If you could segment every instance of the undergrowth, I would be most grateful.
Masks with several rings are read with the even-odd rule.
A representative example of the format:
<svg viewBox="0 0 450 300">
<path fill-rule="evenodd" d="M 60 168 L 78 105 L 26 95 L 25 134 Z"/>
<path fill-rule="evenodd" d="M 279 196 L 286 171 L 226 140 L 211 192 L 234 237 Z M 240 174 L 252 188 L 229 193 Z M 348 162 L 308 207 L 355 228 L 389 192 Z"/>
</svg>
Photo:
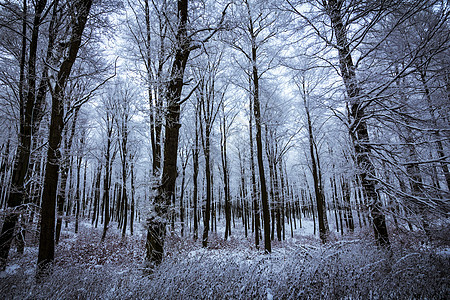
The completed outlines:
<svg viewBox="0 0 450 300">
<path fill-rule="evenodd" d="M 266 299 L 271 296 L 275 299 L 447 299 L 450 294 L 449 276 L 450 264 L 448 248 L 439 248 L 430 244 L 405 242 L 407 238 L 399 233 L 390 250 L 380 249 L 373 245 L 370 239 L 352 238 L 331 242 L 325 246 L 315 243 L 306 244 L 294 239 L 275 245 L 272 254 L 268 255 L 253 247 L 250 239 L 239 239 L 232 237 L 227 241 L 212 233 L 210 239 L 210 248 L 202 249 L 199 241 L 170 234 L 166 242 L 166 259 L 151 275 L 145 275 L 142 269 L 142 260 L 144 248 L 142 235 L 121 239 L 119 234 L 111 233 L 103 244 L 99 242 L 99 234 L 91 229 L 85 228 L 76 239 L 68 237 L 58 246 L 56 260 L 52 275 L 40 284 L 35 283 L 32 259 L 36 253 L 29 249 L 25 256 L 14 261 L 17 269 L 7 274 L 3 272 L 0 281 L 0 289 L 3 299 Z M 435 233 L 441 235 L 446 227 Z"/>
</svg>

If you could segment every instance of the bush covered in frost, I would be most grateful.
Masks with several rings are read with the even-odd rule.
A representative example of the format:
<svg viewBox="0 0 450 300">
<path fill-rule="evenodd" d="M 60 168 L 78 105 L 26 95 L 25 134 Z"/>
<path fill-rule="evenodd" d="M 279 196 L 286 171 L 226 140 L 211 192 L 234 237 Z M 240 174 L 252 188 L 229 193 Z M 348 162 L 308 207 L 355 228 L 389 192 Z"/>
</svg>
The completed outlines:
<svg viewBox="0 0 450 300">
<path fill-rule="evenodd" d="M 403 249 L 394 245 L 391 252 L 380 250 L 363 240 L 336 242 L 328 246 L 306 247 L 293 244 L 278 248 L 270 255 L 238 246 L 215 249 L 203 249 L 191 246 L 181 250 L 173 251 L 151 275 L 144 275 L 139 263 L 119 264 L 112 262 L 91 267 L 61 265 L 55 266 L 54 273 L 43 284 L 35 284 L 33 275 L 26 271 L 20 271 L 0 279 L 0 289 L 5 299 L 185 299 L 279 299 L 408 299 L 413 298 L 444 299 L 450 294 L 449 277 L 450 264 L 448 253 L 426 249 Z"/>
</svg>

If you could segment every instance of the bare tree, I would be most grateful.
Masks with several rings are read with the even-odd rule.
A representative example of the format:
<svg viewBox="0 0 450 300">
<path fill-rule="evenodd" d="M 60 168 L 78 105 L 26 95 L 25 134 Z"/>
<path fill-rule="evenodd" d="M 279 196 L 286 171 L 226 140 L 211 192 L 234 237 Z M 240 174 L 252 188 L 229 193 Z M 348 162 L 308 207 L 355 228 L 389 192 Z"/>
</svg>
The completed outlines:
<svg viewBox="0 0 450 300">
<path fill-rule="evenodd" d="M 59 151 L 64 121 L 63 123 L 64 112 L 63 108 L 65 87 L 73 65 L 77 57 L 78 51 L 81 45 L 82 37 L 92 4 L 92 0 L 78 0 L 74 6 L 73 29 L 68 48 L 68 55 L 63 61 L 58 71 L 55 87 L 52 93 L 52 108 L 49 138 L 49 145 L 47 155 L 47 159 L 42 206 L 40 238 L 38 260 L 39 276 L 45 274 L 48 268 L 53 261 L 54 257 L 54 249 L 55 245 L 54 234 L 56 194 L 57 188 L 59 164 Z"/>
<path fill-rule="evenodd" d="M 218 26 L 196 31 L 189 33 L 188 28 L 188 4 L 189 0 L 181 0 L 177 2 L 177 24 L 175 34 L 175 39 L 173 59 L 169 79 L 165 88 L 166 110 L 166 122 L 165 127 L 163 171 L 162 170 L 161 181 L 154 202 L 155 213 L 150 216 L 148 220 L 148 229 L 146 247 L 146 261 L 150 264 L 158 264 L 162 261 L 168 209 L 175 194 L 175 186 L 177 174 L 177 164 L 178 142 L 180 123 L 180 116 L 181 104 L 187 100 L 194 91 L 195 87 L 183 100 L 181 97 L 184 84 L 184 75 L 188 59 L 191 52 L 199 47 L 200 44 L 208 41 L 220 28 L 225 16 L 226 6 L 223 12 Z M 196 34 L 204 31 L 209 32 L 205 38 L 198 37 L 199 40 L 195 41 Z"/>
<path fill-rule="evenodd" d="M 20 64 L 19 101 L 20 115 L 19 128 L 19 141 L 14 164 L 10 191 L 8 197 L 7 204 L 9 208 L 14 208 L 18 206 L 23 202 L 24 192 L 24 180 L 28 171 L 31 148 L 33 121 L 33 112 L 35 101 L 36 70 L 37 52 L 40 26 L 42 21 L 42 15 L 46 6 L 46 0 L 41 0 L 36 3 L 34 13 L 31 37 L 29 46 L 27 78 L 27 82 L 28 90 L 26 95 L 22 94 L 24 76 L 24 67 L 25 61 L 21 59 Z M 3 224 L 0 236 L 0 270 L 5 270 L 6 263 L 11 245 L 14 230 L 19 216 L 12 210 L 7 216 Z M 27 6 L 24 0 L 23 30 L 22 31 L 24 40 L 26 36 L 26 28 Z M 23 42 L 21 58 L 25 57 L 24 56 L 26 44 Z"/>
</svg>

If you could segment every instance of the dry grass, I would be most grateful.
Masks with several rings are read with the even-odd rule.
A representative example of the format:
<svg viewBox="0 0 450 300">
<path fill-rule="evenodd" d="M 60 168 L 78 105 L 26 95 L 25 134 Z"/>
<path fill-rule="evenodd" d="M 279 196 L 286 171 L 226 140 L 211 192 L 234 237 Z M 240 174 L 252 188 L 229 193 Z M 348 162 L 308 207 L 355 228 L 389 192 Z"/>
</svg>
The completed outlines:
<svg viewBox="0 0 450 300">
<path fill-rule="evenodd" d="M 139 234 L 122 240 L 120 235 L 112 228 L 105 243 L 99 243 L 101 231 L 84 226 L 77 236 L 66 231 L 57 250 L 57 259 L 51 276 L 41 284 L 36 284 L 34 280 L 36 249 L 29 246 L 23 258 L 13 254 L 8 273 L 2 273 L 0 280 L 0 290 L 4 299 L 251 299 L 266 299 L 269 294 L 276 299 L 447 299 L 450 292 L 449 278 L 450 262 L 448 250 L 448 225 L 433 228 L 432 242 L 421 243 L 419 234 L 406 234 L 400 231 L 393 231 L 393 242 L 391 251 L 381 250 L 373 245 L 368 232 L 361 230 L 340 240 L 331 241 L 328 245 L 322 246 L 312 237 L 296 238 L 274 243 L 273 253 L 269 255 L 255 249 L 251 238 L 243 238 L 238 230 L 229 240 L 224 241 L 221 234 L 210 234 L 209 249 L 202 249 L 199 241 L 173 234 L 169 235 L 166 244 L 166 259 L 149 277 L 141 270 L 144 247 L 144 236 Z"/>
</svg>

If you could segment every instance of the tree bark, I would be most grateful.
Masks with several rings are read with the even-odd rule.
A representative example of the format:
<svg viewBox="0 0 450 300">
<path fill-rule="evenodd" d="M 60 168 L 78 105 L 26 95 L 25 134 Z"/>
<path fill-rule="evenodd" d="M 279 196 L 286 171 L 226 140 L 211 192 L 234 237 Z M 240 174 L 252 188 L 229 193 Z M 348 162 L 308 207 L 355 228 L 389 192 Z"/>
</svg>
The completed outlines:
<svg viewBox="0 0 450 300">
<path fill-rule="evenodd" d="M 323 244 L 327 241 L 328 232 L 325 217 L 324 219 L 324 214 L 327 214 L 324 210 L 324 197 L 321 182 L 319 170 L 317 153 L 315 150 L 315 143 L 312 126 L 311 118 L 308 105 L 306 98 L 306 91 L 302 91 L 304 92 L 304 105 L 306 113 L 307 118 L 308 134 L 309 146 L 311 161 L 311 167 L 313 178 L 314 190 L 317 209 L 318 216 L 319 230 L 320 238 Z"/>
<path fill-rule="evenodd" d="M 261 118 L 259 95 L 259 78 L 257 66 L 257 53 L 256 36 L 254 31 L 250 8 L 250 7 L 247 1 L 246 3 L 249 21 L 249 26 L 248 28 L 251 40 L 251 54 L 252 72 L 251 74 L 253 82 L 253 111 L 255 119 L 256 135 L 257 158 L 259 174 L 261 199 L 263 211 L 264 236 L 265 248 L 265 253 L 271 253 L 270 226 L 270 218 L 269 203 L 266 183 L 263 156 Z"/>
<path fill-rule="evenodd" d="M 105 172 L 103 184 L 103 189 L 104 191 L 103 196 L 104 216 L 103 229 L 101 239 L 101 243 L 105 240 L 110 220 L 110 197 L 111 175 L 111 149 L 112 143 L 113 127 L 114 117 L 107 108 L 106 115 L 106 138 L 107 138 L 104 158 L 105 160 Z"/>
<path fill-rule="evenodd" d="M 253 121 L 253 98 L 254 97 L 250 96 L 250 107 L 249 128 L 250 150 L 250 162 L 251 172 L 252 192 L 251 196 L 253 201 L 254 216 L 255 236 L 255 245 L 256 249 L 259 249 L 259 242 L 260 220 L 259 203 L 257 195 L 256 178 L 255 172 L 254 157 L 253 124 L 252 119 Z M 250 90 L 252 90 L 251 85 L 251 78 L 250 81 Z"/>
<path fill-rule="evenodd" d="M 184 198 L 185 188 L 186 170 L 189 157 L 188 153 L 186 153 L 186 157 L 182 165 L 182 179 L 180 197 L 180 212 L 181 234 L 182 238 L 184 236 L 185 222 L 185 215 Z"/>
<path fill-rule="evenodd" d="M 73 140 L 75 135 L 76 124 L 78 117 L 80 107 L 76 107 L 74 113 L 70 133 L 67 133 L 67 129 L 63 130 L 63 135 L 65 138 L 64 146 L 62 149 L 62 157 L 60 163 L 60 178 L 59 182 L 60 186 L 57 197 L 57 213 L 56 232 L 55 243 L 58 244 L 60 238 L 60 234 L 62 225 L 62 221 L 64 212 L 64 205 L 66 198 L 66 188 L 69 171 L 71 167 L 70 158 L 71 158 L 70 153 L 72 149 Z"/>
<path fill-rule="evenodd" d="M 80 155 L 77 159 L 77 169 L 75 195 L 76 209 L 75 218 L 76 216 L 75 225 L 75 233 L 78 233 L 79 227 L 79 222 L 81 203 L 80 182 L 81 178 L 80 177 L 82 161 L 82 155 Z M 80 143 L 82 148 L 84 143 L 82 140 Z"/>
<path fill-rule="evenodd" d="M 349 114 L 350 120 L 350 133 L 356 155 L 356 162 L 359 168 L 360 176 L 370 210 L 373 221 L 373 226 L 375 238 L 377 242 L 380 246 L 389 246 L 389 237 L 386 224 L 385 217 L 382 211 L 382 203 L 375 189 L 375 168 L 370 158 L 370 152 L 369 145 L 370 141 L 366 119 L 366 115 L 361 97 L 360 87 L 357 81 L 355 70 L 347 38 L 347 32 L 344 23 L 341 9 L 342 7 L 340 1 L 336 0 L 328 0 L 326 7 L 336 39 L 340 65 L 341 75 L 343 79 L 350 105 L 350 110 Z"/>
<path fill-rule="evenodd" d="M 211 212 L 212 190 L 211 187 L 212 186 L 211 179 L 212 179 L 210 161 L 210 127 L 207 121 L 206 123 L 205 138 L 205 146 L 204 150 L 205 158 L 205 166 L 206 188 L 206 204 L 203 219 L 204 217 L 204 226 L 202 240 L 202 246 L 207 247 L 208 240 L 209 224 Z"/>
<path fill-rule="evenodd" d="M 86 24 L 92 3 L 92 0 L 80 0 L 75 4 L 76 16 L 73 25 L 72 33 L 69 44 L 68 55 L 63 61 L 58 73 L 54 91 L 52 94 L 52 102 L 51 119 L 49 137 L 49 144 L 47 154 L 47 159 L 42 203 L 41 226 L 38 257 L 38 269 L 37 276 L 39 277 L 47 272 L 54 259 L 55 237 L 54 239 L 55 223 L 55 210 L 58 176 L 60 153 L 61 135 L 64 124 L 63 120 L 64 112 L 63 108 L 65 87 L 81 44 L 82 35 Z"/>
<path fill-rule="evenodd" d="M 154 77 L 152 73 L 151 33 L 150 10 L 149 0 L 145 0 L 144 7 L 145 12 L 146 38 L 146 63 L 145 61 L 148 77 L 148 96 L 150 108 L 150 134 L 152 149 L 152 168 L 153 176 L 157 176 L 159 174 L 161 165 L 161 142 L 162 120 L 161 113 L 162 105 L 160 105 L 160 101 L 161 95 L 157 94 L 156 100 L 153 96 L 154 86 Z M 161 75 L 158 69 L 157 79 L 159 85 Z M 164 47 L 163 36 L 161 36 L 162 42 L 162 47 Z M 155 90 L 159 91 L 160 86 L 157 86 Z M 162 69 L 161 62 L 160 65 Z"/>
<path fill-rule="evenodd" d="M 198 102 L 196 106 L 195 127 L 195 142 L 193 152 L 193 204 L 194 214 L 193 218 L 194 224 L 194 240 L 198 240 L 198 215 L 197 211 L 198 211 L 197 205 L 198 201 L 198 182 L 199 160 L 199 142 L 198 125 L 200 109 Z"/>
<path fill-rule="evenodd" d="M 226 241 L 229 235 L 231 237 L 231 208 L 230 197 L 229 176 L 228 171 L 227 148 L 227 133 L 226 120 L 224 108 L 224 104 L 222 102 L 222 108 L 223 118 L 221 126 L 221 131 L 222 136 L 221 137 L 222 141 L 221 146 L 221 154 L 223 175 L 224 185 L 224 190 L 225 212 L 225 235 L 224 237 Z M 238 152 L 240 164 L 242 164 L 240 152 Z M 242 181 L 244 180 L 242 173 L 241 175 Z"/>
<path fill-rule="evenodd" d="M 131 197 L 130 216 L 130 234 L 133 235 L 133 230 L 135 214 L 135 192 L 134 175 L 135 177 L 134 170 L 134 162 L 132 162 L 131 165 L 130 169 L 131 185 Z"/>
<path fill-rule="evenodd" d="M 167 85 L 166 93 L 167 103 L 167 111 L 165 129 L 164 154 L 163 169 L 161 183 L 158 188 L 158 193 L 154 200 L 155 213 L 149 217 L 146 247 L 146 260 L 150 267 L 161 263 L 163 256 L 163 249 L 166 232 L 167 215 L 171 200 L 175 192 L 175 185 L 177 174 L 177 156 L 180 122 L 180 101 L 183 84 L 184 71 L 190 52 L 190 41 L 187 35 L 188 0 L 178 0 L 177 10 L 178 14 L 178 27 L 176 37 L 176 49 L 171 72 L 171 77 Z"/>
<path fill-rule="evenodd" d="M 46 0 L 39 0 L 36 4 L 31 38 L 29 48 L 27 80 L 28 91 L 25 99 L 21 94 L 19 99 L 24 99 L 24 103 L 20 103 L 19 143 L 16 154 L 11 181 L 11 186 L 7 201 L 8 208 L 14 208 L 18 206 L 23 202 L 24 192 L 24 180 L 28 171 L 31 148 L 33 121 L 32 113 L 35 100 L 36 68 L 36 63 L 38 43 L 39 29 L 41 22 L 41 15 L 46 5 Z M 17 212 L 11 211 L 7 215 L 3 224 L 0 236 L 0 272 L 6 268 L 6 263 L 11 245 L 13 234 L 18 218 Z M 26 4 L 24 7 L 24 18 L 26 18 Z M 26 31 L 22 32 L 26 37 Z M 25 67 L 22 64 L 21 68 Z"/>
</svg>

